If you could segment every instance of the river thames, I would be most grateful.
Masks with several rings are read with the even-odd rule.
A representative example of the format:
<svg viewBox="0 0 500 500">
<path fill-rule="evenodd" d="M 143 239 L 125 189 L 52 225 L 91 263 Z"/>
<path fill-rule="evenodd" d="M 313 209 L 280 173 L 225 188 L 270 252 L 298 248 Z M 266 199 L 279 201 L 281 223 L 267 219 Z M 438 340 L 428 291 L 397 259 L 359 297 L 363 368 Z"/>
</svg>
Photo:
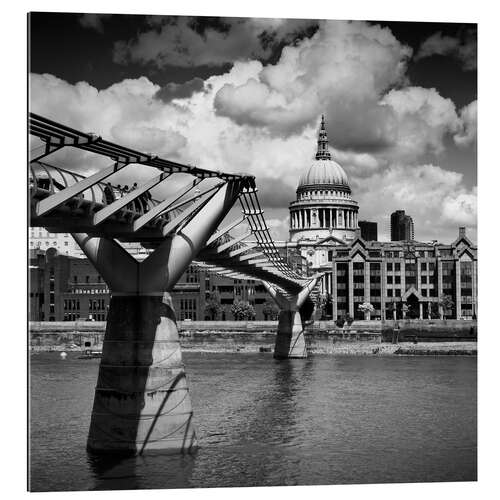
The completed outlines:
<svg viewBox="0 0 500 500">
<path fill-rule="evenodd" d="M 96 459 L 88 456 L 85 449 L 99 360 L 80 360 L 74 352 L 63 361 L 57 352 L 31 354 L 30 490 L 35 491 L 157 488 L 339 484 L 403 482 L 470 481 L 477 480 L 477 417 L 476 358 L 471 356 L 336 356 L 316 355 L 304 360 L 275 361 L 270 354 L 184 353 L 184 360 L 191 391 L 199 449 L 194 455 L 148 456 L 123 459 Z"/>
</svg>

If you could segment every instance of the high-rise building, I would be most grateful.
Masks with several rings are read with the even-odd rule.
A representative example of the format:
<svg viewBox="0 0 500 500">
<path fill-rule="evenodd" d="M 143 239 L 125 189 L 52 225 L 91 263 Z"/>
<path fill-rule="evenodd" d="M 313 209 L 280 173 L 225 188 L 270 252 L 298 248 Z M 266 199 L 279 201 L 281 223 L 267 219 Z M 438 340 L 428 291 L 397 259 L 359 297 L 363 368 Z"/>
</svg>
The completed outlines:
<svg viewBox="0 0 500 500">
<path fill-rule="evenodd" d="M 408 215 L 406 215 L 404 210 L 397 210 L 391 214 L 391 241 L 403 241 L 414 240 L 414 225 L 412 217 Z"/>
<path fill-rule="evenodd" d="M 376 222 L 362 220 L 358 222 L 359 225 L 361 238 L 367 241 L 378 241 L 378 226 Z"/>
</svg>

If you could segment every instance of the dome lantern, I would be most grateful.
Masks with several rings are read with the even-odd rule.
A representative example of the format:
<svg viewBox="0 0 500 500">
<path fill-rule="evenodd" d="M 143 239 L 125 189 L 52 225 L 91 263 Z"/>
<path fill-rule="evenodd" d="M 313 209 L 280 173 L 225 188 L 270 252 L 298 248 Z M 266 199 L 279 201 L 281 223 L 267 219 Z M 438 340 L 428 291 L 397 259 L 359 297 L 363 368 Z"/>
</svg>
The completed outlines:
<svg viewBox="0 0 500 500">
<path fill-rule="evenodd" d="M 318 146 L 316 156 L 315 155 L 316 160 L 332 160 L 331 154 L 329 151 L 329 147 L 324 115 L 322 115 L 320 128 L 318 136 L 318 140 L 317 142 Z"/>
</svg>

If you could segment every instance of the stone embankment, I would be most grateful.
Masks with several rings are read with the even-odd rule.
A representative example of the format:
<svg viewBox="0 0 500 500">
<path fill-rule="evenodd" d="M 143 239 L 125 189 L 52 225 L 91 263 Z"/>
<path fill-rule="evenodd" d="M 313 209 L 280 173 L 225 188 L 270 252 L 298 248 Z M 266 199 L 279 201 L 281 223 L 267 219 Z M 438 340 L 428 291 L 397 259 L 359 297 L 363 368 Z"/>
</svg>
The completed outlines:
<svg viewBox="0 0 500 500">
<path fill-rule="evenodd" d="M 476 355 L 477 348 L 474 322 L 462 322 L 457 326 L 450 322 L 446 324 L 426 324 L 419 330 L 414 322 L 408 330 L 401 324 L 396 336 L 389 322 L 365 321 L 358 321 L 346 328 L 338 328 L 331 322 L 317 322 L 307 328 L 306 339 L 309 353 L 341 355 Z M 277 325 L 276 321 L 259 322 L 243 321 L 206 322 L 180 321 L 178 325 L 181 346 L 184 351 L 201 352 L 235 352 L 248 353 L 273 351 Z M 78 351 L 86 349 L 101 350 L 106 322 L 31 322 L 30 327 L 30 349 L 34 351 Z M 470 328 L 474 327 L 474 335 L 470 335 Z"/>
</svg>

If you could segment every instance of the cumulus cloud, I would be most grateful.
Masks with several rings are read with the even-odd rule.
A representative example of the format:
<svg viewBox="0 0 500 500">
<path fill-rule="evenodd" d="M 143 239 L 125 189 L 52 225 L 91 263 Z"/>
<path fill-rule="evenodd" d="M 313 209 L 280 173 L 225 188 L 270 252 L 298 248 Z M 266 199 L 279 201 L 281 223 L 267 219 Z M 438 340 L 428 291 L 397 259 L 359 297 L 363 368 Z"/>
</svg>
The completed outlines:
<svg viewBox="0 0 500 500">
<path fill-rule="evenodd" d="M 186 140 L 179 132 L 173 129 L 173 125 L 169 119 L 171 108 L 155 98 L 160 88 L 144 77 L 136 79 L 126 79 L 103 90 L 98 90 L 85 82 L 79 82 L 74 85 L 48 74 L 41 75 L 33 74 L 30 79 L 31 93 L 31 107 L 32 111 L 86 132 L 94 132 L 108 139 L 131 147 L 166 155 L 175 154 L 185 146 Z"/>
<path fill-rule="evenodd" d="M 468 30 L 462 38 L 448 36 L 444 35 L 440 32 L 435 33 L 425 40 L 421 45 L 414 59 L 418 60 L 429 57 L 434 55 L 451 56 L 461 61 L 464 70 L 477 70 L 477 35 L 475 30 Z"/>
<path fill-rule="evenodd" d="M 333 157 L 345 168 L 361 210 L 360 217 L 387 222 L 387 228 L 380 226 L 380 233 L 387 232 L 389 215 L 394 209 L 403 208 L 414 217 L 418 239 L 452 241 L 458 224 L 475 225 L 475 190 L 468 189 L 461 174 L 423 163 L 422 155 L 442 153 L 446 136 L 451 135 L 459 146 L 466 145 L 475 134 L 476 102 L 457 112 L 453 102 L 442 97 L 436 90 L 408 86 L 405 65 L 412 51 L 398 42 L 389 30 L 359 22 L 324 22 L 314 36 L 285 47 L 276 65 L 254 60 L 234 62 L 230 70 L 203 80 L 195 79 L 183 84 L 168 84 L 163 88 L 144 77 L 124 80 L 100 91 L 85 82 L 70 84 L 51 75 L 30 75 L 31 110 L 81 130 L 94 132 L 114 142 L 208 169 L 255 175 L 266 214 L 277 221 L 273 229 L 284 239 L 287 231 L 287 205 L 294 199 L 297 180 L 313 161 L 320 113 L 326 112 L 328 131 Z M 83 169 L 101 167 L 81 155 L 74 164 Z"/>
<path fill-rule="evenodd" d="M 429 150 L 434 153 L 439 153 L 444 150 L 443 139 L 446 134 L 456 132 L 460 126 L 460 121 L 457 115 L 455 106 L 451 99 L 444 98 L 433 88 L 429 89 L 418 87 L 407 87 L 399 90 L 392 90 L 383 97 L 382 102 L 390 107 L 396 119 L 397 129 L 395 140 L 394 151 L 399 153 L 399 159 L 408 158 L 415 158 Z"/>
<path fill-rule="evenodd" d="M 431 164 L 425 165 L 395 165 L 376 173 L 368 179 L 358 180 L 354 179 L 356 190 L 356 197 L 360 204 L 360 218 L 382 221 L 382 232 L 388 232 L 390 213 L 397 209 L 404 208 L 408 214 L 412 216 L 415 224 L 416 239 L 425 241 L 436 239 L 446 242 L 455 239 L 458 225 L 465 225 L 474 230 L 477 224 L 477 189 L 467 189 L 463 180 L 463 175 Z"/>
<path fill-rule="evenodd" d="M 78 19 L 81 26 L 87 28 L 93 29 L 99 33 L 103 33 L 104 29 L 103 20 L 112 16 L 109 14 L 84 14 Z"/>
<path fill-rule="evenodd" d="M 204 80 L 198 77 L 196 77 L 184 83 L 168 83 L 157 92 L 155 96 L 165 102 L 169 102 L 173 99 L 181 99 L 190 97 L 196 92 L 203 90 L 204 86 Z"/>
<path fill-rule="evenodd" d="M 218 66 L 239 60 L 256 59 L 268 59 L 272 54 L 274 49 L 281 44 L 290 42 L 303 35 L 304 31 L 314 28 L 317 22 L 310 20 L 276 19 L 177 17 L 149 17 L 152 28 L 141 33 L 133 40 L 116 42 L 113 57 L 115 62 L 124 64 L 130 61 L 144 64 L 152 63 L 161 68 L 167 65 L 186 67 L 206 65 Z"/>
<path fill-rule="evenodd" d="M 227 116 L 237 123 L 268 127 L 272 132 L 281 134 L 298 133 L 315 121 L 321 112 L 326 111 L 335 146 L 371 149 L 388 145 L 393 139 L 394 125 L 390 120 L 387 109 L 379 104 L 379 99 L 388 88 L 405 82 L 406 61 L 411 54 L 411 49 L 401 44 L 388 29 L 362 22 L 322 21 L 314 37 L 304 39 L 295 45 L 285 47 L 278 62 L 263 67 L 261 71 L 242 84 L 227 83 L 218 93 L 214 103 L 216 111 L 222 116 Z"/>
<path fill-rule="evenodd" d="M 477 135 L 477 100 L 465 106 L 461 109 L 459 114 L 460 116 L 461 124 L 459 132 L 454 136 L 454 140 L 457 145 L 462 147 L 466 147 L 472 144 L 475 144 Z"/>
</svg>

